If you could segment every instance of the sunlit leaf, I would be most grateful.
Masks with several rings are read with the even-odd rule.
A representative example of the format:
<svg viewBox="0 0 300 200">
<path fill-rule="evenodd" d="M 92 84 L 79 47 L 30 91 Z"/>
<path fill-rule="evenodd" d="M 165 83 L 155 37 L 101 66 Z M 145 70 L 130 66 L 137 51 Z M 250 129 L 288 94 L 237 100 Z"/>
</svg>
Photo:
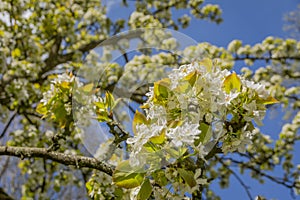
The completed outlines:
<svg viewBox="0 0 300 200">
<path fill-rule="evenodd" d="M 156 103 L 163 104 L 166 99 L 168 98 L 169 94 L 170 79 L 168 78 L 164 78 L 166 79 L 163 79 L 154 83 L 154 97 L 153 102 Z"/>
<path fill-rule="evenodd" d="M 108 108 L 112 108 L 115 104 L 115 100 L 113 96 L 110 92 L 106 92 L 105 97 L 105 102 Z"/>
<path fill-rule="evenodd" d="M 207 72 L 211 72 L 212 70 L 212 68 L 213 64 L 211 59 L 209 58 L 205 58 L 199 62 L 199 65 L 202 66 L 206 67 L 207 71 Z"/>
<path fill-rule="evenodd" d="M 12 57 L 17 58 L 15 57 L 20 57 L 21 55 L 21 50 L 18 48 L 17 48 L 13 50 L 11 54 L 12 54 Z"/>
<path fill-rule="evenodd" d="M 179 126 L 183 124 L 183 121 L 181 120 L 172 120 L 174 121 L 170 121 L 168 124 L 168 127 L 173 128 L 177 128 L 175 127 Z"/>
<path fill-rule="evenodd" d="M 37 105 L 36 110 L 39 114 L 46 115 L 47 114 L 47 110 L 46 106 L 43 105 L 43 103 L 41 103 Z"/>
<path fill-rule="evenodd" d="M 174 149 L 172 148 L 166 149 L 166 152 L 173 158 L 179 158 L 184 155 L 184 154 L 187 150 L 187 148 L 182 147 L 178 149 Z"/>
<path fill-rule="evenodd" d="M 92 83 L 85 85 L 82 87 L 81 86 L 81 90 L 87 93 L 91 92 L 93 88 L 94 84 Z"/>
<path fill-rule="evenodd" d="M 128 160 L 121 162 L 116 168 L 112 176 L 114 184 L 120 187 L 126 188 L 128 189 L 137 187 L 141 185 L 144 179 L 145 174 L 141 169 L 135 168 L 130 165 Z"/>
<path fill-rule="evenodd" d="M 149 141 L 148 143 L 147 141 L 147 143 L 143 145 L 144 149 L 148 151 L 149 152 L 156 152 L 160 150 L 157 145 Z"/>
<path fill-rule="evenodd" d="M 225 91 L 225 92 L 229 94 L 231 91 L 235 90 L 239 92 L 240 92 L 242 84 L 241 85 L 241 81 L 240 79 L 234 71 L 233 73 L 226 77 L 223 83 L 223 88 Z"/>
<path fill-rule="evenodd" d="M 104 109 L 106 108 L 104 103 L 102 102 L 94 102 L 94 104 L 95 104 L 97 108 L 105 110 Z"/>
<path fill-rule="evenodd" d="M 165 129 L 163 129 L 159 136 L 154 136 L 150 138 L 150 141 L 155 144 L 160 144 L 164 143 L 166 139 L 165 134 Z"/>
<path fill-rule="evenodd" d="M 149 104 L 147 103 L 144 104 L 139 107 L 142 109 L 146 109 L 150 108 Z"/>
<path fill-rule="evenodd" d="M 192 72 L 191 73 L 184 77 L 184 80 L 188 81 L 191 86 L 195 86 L 194 85 L 198 77 L 199 73 L 200 72 L 197 72 L 196 70 Z"/>
<path fill-rule="evenodd" d="M 100 122 L 108 122 L 112 120 L 108 115 L 109 114 L 105 111 L 101 111 L 103 112 L 97 112 L 97 120 Z"/>
<path fill-rule="evenodd" d="M 187 81 L 183 82 L 180 82 L 174 90 L 175 92 L 180 93 L 185 93 L 192 88 L 191 84 Z"/>
<path fill-rule="evenodd" d="M 146 117 L 141 113 L 140 113 L 137 109 L 133 118 L 132 127 L 132 131 L 133 129 L 134 134 L 136 134 L 136 126 L 140 124 L 149 124 L 150 120 L 149 122 Z"/>
<path fill-rule="evenodd" d="M 278 103 L 279 103 L 279 101 L 273 97 L 269 96 L 269 97 L 265 99 L 259 98 L 257 101 L 257 103 L 261 103 L 265 105 L 273 104 Z"/>
</svg>

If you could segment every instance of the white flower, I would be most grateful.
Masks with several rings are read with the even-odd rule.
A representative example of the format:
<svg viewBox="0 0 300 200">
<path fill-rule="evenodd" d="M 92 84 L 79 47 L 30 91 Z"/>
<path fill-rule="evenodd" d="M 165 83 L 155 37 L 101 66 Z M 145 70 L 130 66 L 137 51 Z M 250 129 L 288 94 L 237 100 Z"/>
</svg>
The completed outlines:
<svg viewBox="0 0 300 200">
<path fill-rule="evenodd" d="M 237 96 L 241 93 L 237 92 L 230 92 L 229 94 L 225 93 L 225 95 L 224 102 L 222 102 L 220 103 L 226 105 L 224 106 L 229 106 L 230 105 L 232 100 L 233 100 L 237 97 L 239 97 Z"/>
<path fill-rule="evenodd" d="M 265 89 L 265 86 L 260 83 L 255 83 L 251 81 L 246 80 L 242 80 L 242 83 L 248 88 L 255 90 L 258 94 L 259 97 L 264 98 L 265 98 L 269 96 L 269 92 Z"/>
<path fill-rule="evenodd" d="M 45 133 L 46 137 L 48 138 L 52 138 L 54 134 L 55 133 L 51 130 L 47 130 Z"/>
<path fill-rule="evenodd" d="M 202 132 L 198 129 L 199 125 L 198 124 L 194 124 L 184 123 L 184 124 L 175 128 L 171 129 L 168 130 L 166 134 L 167 137 L 171 139 L 172 139 L 172 143 L 173 143 L 175 147 L 179 147 L 183 145 L 183 144 L 188 145 L 193 145 L 194 141 L 199 138 L 199 134 Z"/>
<path fill-rule="evenodd" d="M 222 70 L 217 66 L 206 66 L 195 61 L 194 63 L 181 66 L 177 69 L 172 70 L 168 77 L 170 81 L 170 89 L 173 92 L 168 92 L 168 98 L 163 101 L 159 101 L 153 102 L 154 98 L 154 89 L 152 86 L 147 94 L 148 100 L 145 105 L 149 108 L 145 109 L 146 117 L 152 123 L 148 125 L 141 124 L 136 127 L 138 133 L 133 138 L 129 138 L 126 142 L 132 146 L 132 152 L 130 156 L 130 163 L 135 165 L 144 164 L 148 161 L 152 165 L 151 158 L 158 158 L 160 165 L 162 160 L 159 159 L 164 156 L 168 157 L 167 162 L 178 159 L 164 152 L 171 149 L 175 151 L 180 151 L 181 147 L 188 147 L 186 151 L 195 152 L 203 159 L 215 144 L 220 140 L 223 144 L 222 148 L 225 153 L 235 151 L 244 152 L 247 144 L 250 144 L 255 131 L 250 131 L 246 129 L 253 120 L 260 126 L 265 113 L 265 105 L 259 102 L 259 98 L 266 99 L 269 95 L 265 85 L 261 83 L 255 83 L 239 76 L 241 83 L 241 91 L 230 92 L 224 91 L 224 80 L 232 73 L 227 70 Z M 155 156 L 148 151 L 144 146 L 152 137 L 160 135 L 164 129 L 166 139 L 161 143 L 156 145 Z M 230 123 L 229 115 L 233 116 L 235 120 L 241 120 L 240 122 L 247 122 L 246 127 L 240 128 L 225 125 L 226 122 Z M 205 140 L 195 146 L 195 140 L 199 139 L 202 130 L 205 135 Z M 199 127 L 203 120 L 208 123 L 207 128 L 211 132 L 204 131 L 206 128 L 199 130 Z M 243 50 L 248 51 L 247 45 Z M 235 48 L 232 43 L 230 48 Z M 199 180 L 199 182 L 205 182 L 205 180 Z M 242 118 L 237 118 L 237 116 L 242 116 Z"/>
<path fill-rule="evenodd" d="M 156 124 L 147 125 L 143 124 L 139 124 L 141 125 L 137 125 L 136 128 L 138 134 L 136 136 L 127 139 L 127 144 L 133 145 L 132 146 L 132 151 L 130 157 L 130 164 L 134 166 L 141 164 L 139 161 L 139 157 L 138 155 L 141 151 L 143 147 L 144 143 L 145 145 L 151 137 L 158 136 L 162 131 L 162 129 L 166 126 L 160 126 Z"/>
</svg>

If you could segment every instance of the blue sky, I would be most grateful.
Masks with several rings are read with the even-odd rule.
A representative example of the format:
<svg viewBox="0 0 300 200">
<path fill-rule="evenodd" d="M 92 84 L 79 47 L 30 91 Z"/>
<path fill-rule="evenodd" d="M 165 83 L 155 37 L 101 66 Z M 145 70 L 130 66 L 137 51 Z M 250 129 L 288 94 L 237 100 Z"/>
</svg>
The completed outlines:
<svg viewBox="0 0 300 200">
<path fill-rule="evenodd" d="M 295 10 L 300 1 L 292 0 L 254 0 L 250 1 L 232 0 L 228 0 L 224 1 L 207 1 L 205 2 L 219 4 L 223 11 L 223 15 L 224 22 L 219 25 L 206 21 L 194 19 L 188 28 L 180 31 L 193 38 L 198 42 L 208 42 L 215 45 L 225 47 L 234 39 L 240 39 L 246 44 L 253 44 L 258 43 L 268 36 L 272 36 L 284 38 L 288 37 L 287 33 L 283 31 L 284 20 L 283 19 L 284 14 L 290 11 Z M 265 185 L 261 185 L 255 180 L 253 180 L 247 176 L 240 176 L 251 188 L 251 192 L 253 196 L 259 195 L 259 194 L 271 199 L 271 198 L 281 200 L 291 199 L 290 191 L 282 186 L 267 181 Z M 247 199 L 247 195 L 235 178 L 231 178 L 231 185 L 229 189 L 222 190 L 220 189 L 216 189 L 223 199 L 227 200 L 238 199 Z M 281 113 L 275 113 L 276 115 L 272 117 L 270 113 L 266 118 L 265 125 L 261 129 L 275 139 L 277 138 L 283 123 L 281 120 Z M 108 15 L 116 19 L 119 18 L 123 18 L 127 19 L 130 13 L 133 9 L 134 1 L 127 1 L 130 6 L 127 11 L 118 12 L 120 8 L 121 0 L 104 0 L 108 7 Z M 300 145 L 297 145 L 296 151 L 300 153 Z M 212 186 L 218 188 L 217 183 Z M 258 67 L 261 63 L 253 67 Z M 300 200 L 300 197 L 295 198 Z"/>
</svg>

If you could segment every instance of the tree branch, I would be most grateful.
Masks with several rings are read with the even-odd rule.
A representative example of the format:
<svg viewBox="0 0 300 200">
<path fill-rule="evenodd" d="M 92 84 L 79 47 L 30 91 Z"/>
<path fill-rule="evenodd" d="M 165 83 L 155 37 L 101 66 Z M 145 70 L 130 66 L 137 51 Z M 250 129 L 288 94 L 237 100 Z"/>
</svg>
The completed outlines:
<svg viewBox="0 0 300 200">
<path fill-rule="evenodd" d="M 218 147 L 217 148 L 218 143 L 216 143 L 212 150 L 205 156 L 205 159 L 208 160 L 216 155 L 216 154 L 221 153 L 222 153 L 222 149 Z"/>
<path fill-rule="evenodd" d="M 15 111 L 13 115 L 11 117 L 8 122 L 5 126 L 0 136 L 0 139 L 4 136 L 10 125 L 16 116 L 18 112 L 18 111 L 19 110 Z"/>
<path fill-rule="evenodd" d="M 238 161 L 231 158 L 225 158 L 223 159 L 230 160 L 231 162 L 246 168 L 246 169 L 251 170 L 260 175 L 276 183 L 284 186 L 290 189 L 291 189 L 295 188 L 300 189 L 300 187 L 296 186 L 296 184 L 295 183 L 291 183 L 291 181 L 284 178 L 277 178 L 265 173 L 259 169 L 258 169 L 255 167 L 241 161 Z"/>
<path fill-rule="evenodd" d="M 3 188 L 0 188 L 0 199 L 3 200 L 13 200 L 13 198 L 8 195 L 4 190 Z"/>
<path fill-rule="evenodd" d="M 9 165 L 10 159 L 10 157 L 7 157 L 7 158 L 0 173 L 0 177 L 2 177 Z"/>
<path fill-rule="evenodd" d="M 58 152 L 48 152 L 46 148 L 21 147 L 16 147 L 0 146 L 0 156 L 3 155 L 13 156 L 18 157 L 22 159 L 27 158 L 42 158 L 49 159 L 56 162 L 66 165 L 72 165 L 77 167 L 78 168 L 83 168 L 85 167 L 99 170 L 109 175 L 112 175 L 114 168 L 114 167 L 109 165 L 94 158 L 82 156 L 74 155 L 70 155 Z"/>
<path fill-rule="evenodd" d="M 169 4 L 166 6 L 156 10 L 153 12 L 152 11 L 152 15 L 156 15 L 159 14 L 159 13 L 167 10 L 178 5 L 178 4 L 182 3 L 182 0 L 178 0 L 180 1 L 176 1 L 173 3 Z M 187 1 L 186 2 L 187 4 Z"/>
<path fill-rule="evenodd" d="M 251 188 L 245 184 L 243 180 L 239 177 L 237 173 L 234 171 L 228 166 L 224 163 L 222 159 L 218 157 L 219 158 L 217 158 L 222 165 L 228 169 L 231 174 L 232 172 L 232 174 L 237 180 L 239 182 L 246 192 L 248 197 L 249 197 L 250 200 L 254 199 L 253 198 L 251 194 L 249 189 Z"/>
<path fill-rule="evenodd" d="M 121 40 L 124 39 L 132 39 L 140 37 L 144 32 L 144 30 L 142 30 L 138 29 L 133 32 L 130 32 L 130 34 L 119 34 L 112 37 L 106 40 L 107 39 L 99 40 L 91 41 L 91 42 L 80 47 L 77 51 L 79 51 L 83 53 L 88 52 L 93 49 L 100 45 L 105 46 L 115 44 Z M 48 58 L 44 61 L 46 66 L 44 68 L 40 73 L 40 77 L 49 71 L 50 71 L 55 67 L 60 64 L 67 63 L 67 62 L 72 60 L 72 59 L 75 54 L 75 52 L 71 52 L 66 54 L 58 54 L 58 52 L 56 48 L 54 48 L 58 43 L 55 42 L 52 50 Z"/>
<path fill-rule="evenodd" d="M 233 60 L 237 61 L 244 60 L 248 59 L 253 61 L 258 60 L 262 60 L 267 62 L 271 60 L 280 60 L 278 61 L 283 60 L 300 60 L 300 57 L 298 56 L 280 56 L 276 57 L 268 56 L 263 56 L 259 57 L 253 56 L 245 56 L 239 57 L 237 56 L 233 58 L 235 59 Z"/>
</svg>

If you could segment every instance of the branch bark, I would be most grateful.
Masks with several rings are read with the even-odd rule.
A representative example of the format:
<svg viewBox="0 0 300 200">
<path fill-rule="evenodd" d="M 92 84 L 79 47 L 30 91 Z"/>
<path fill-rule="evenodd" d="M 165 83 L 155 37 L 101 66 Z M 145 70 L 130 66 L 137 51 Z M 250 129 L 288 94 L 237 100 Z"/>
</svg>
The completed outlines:
<svg viewBox="0 0 300 200">
<path fill-rule="evenodd" d="M 300 57 L 298 56 L 273 56 L 275 57 L 271 56 L 263 56 L 259 57 L 258 55 L 258 57 L 254 56 L 244 56 L 240 57 L 236 56 L 234 58 L 235 61 L 245 60 L 248 59 L 254 61 L 260 61 L 258 60 L 266 61 L 266 62 L 274 60 L 278 61 L 283 60 L 300 60 Z"/>
<path fill-rule="evenodd" d="M 53 151 L 49 152 L 48 152 L 46 148 L 23 147 L 16 147 L 0 146 L 0 156 L 3 155 L 18 157 L 22 159 L 27 158 L 43 158 L 47 159 L 66 165 L 70 165 L 75 166 L 78 168 L 85 168 L 83 167 L 99 170 L 109 175 L 113 174 L 114 167 L 109 165 L 94 158 L 82 156 L 65 154 L 63 153 Z"/>
<path fill-rule="evenodd" d="M 13 200 L 13 198 L 8 195 L 4 190 L 3 188 L 0 188 L 0 199 L 3 200 Z"/>
<path fill-rule="evenodd" d="M 73 57 L 75 53 L 75 51 L 69 53 L 63 54 L 59 54 L 59 48 L 56 46 L 61 43 L 59 43 L 58 38 L 57 41 L 55 41 L 51 51 L 48 58 L 44 61 L 45 65 L 44 69 L 40 72 L 39 77 L 41 77 L 46 73 L 50 71 L 56 67 L 57 65 L 66 63 L 72 60 Z M 115 35 L 112 37 L 108 39 L 99 40 L 91 41 L 91 42 L 80 47 L 80 48 L 76 50 L 79 51 L 83 53 L 88 52 L 98 46 L 105 46 L 110 45 L 117 44 L 117 42 L 123 39 L 132 39 L 140 37 L 144 32 L 144 30 L 138 29 L 133 32 L 130 32 L 130 34 L 123 34 Z"/>
</svg>

